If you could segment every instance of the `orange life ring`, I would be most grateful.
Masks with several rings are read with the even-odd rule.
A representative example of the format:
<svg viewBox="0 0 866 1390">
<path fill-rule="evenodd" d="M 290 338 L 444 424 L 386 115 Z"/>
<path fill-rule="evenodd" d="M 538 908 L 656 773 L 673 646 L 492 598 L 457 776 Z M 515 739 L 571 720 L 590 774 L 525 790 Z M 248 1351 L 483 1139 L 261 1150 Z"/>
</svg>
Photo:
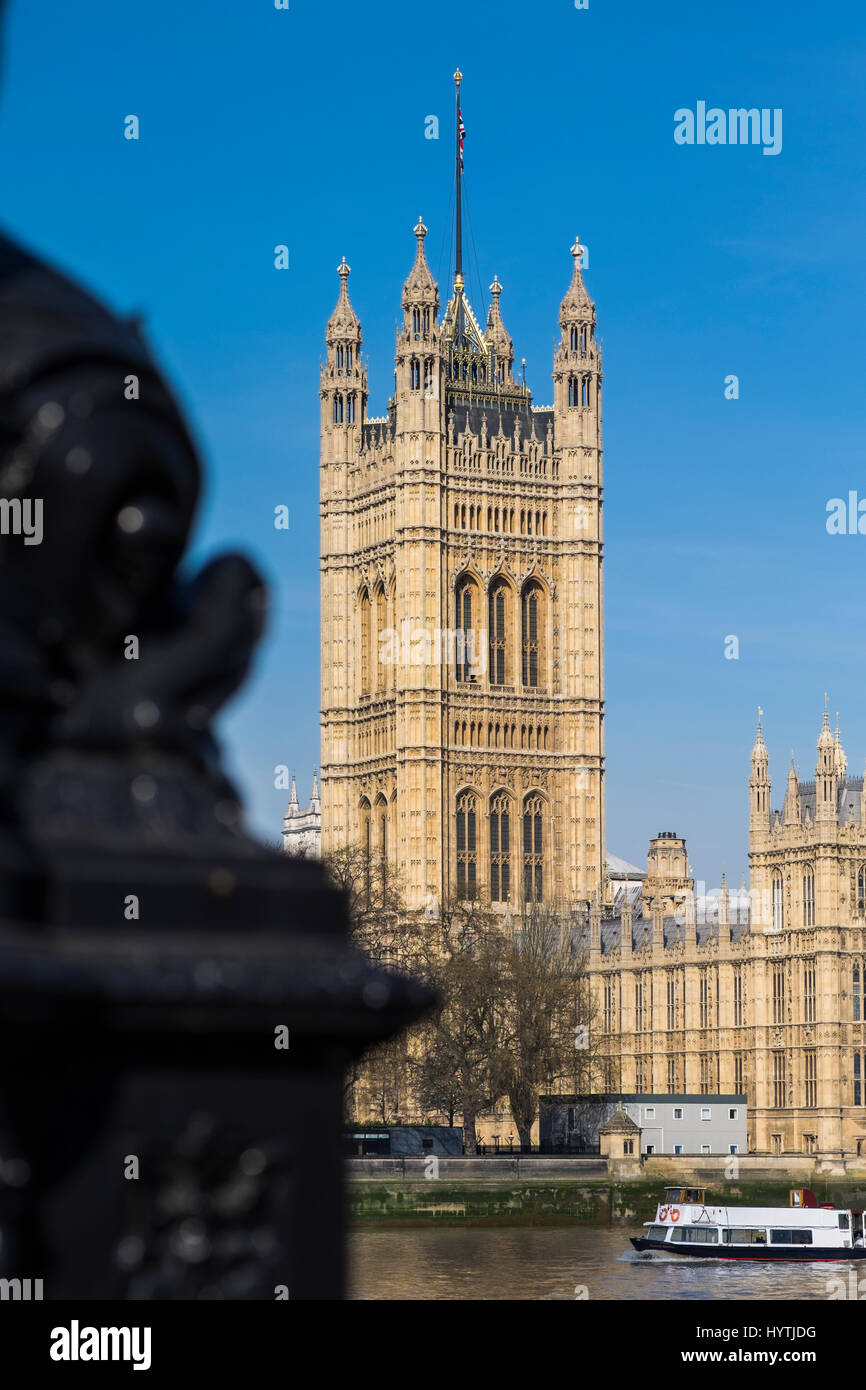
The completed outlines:
<svg viewBox="0 0 866 1390">
<path fill-rule="evenodd" d="M 671 1221 L 675 1222 L 680 1219 L 680 1212 L 678 1208 L 672 1207 L 670 1211 L 670 1217 Z"/>
</svg>

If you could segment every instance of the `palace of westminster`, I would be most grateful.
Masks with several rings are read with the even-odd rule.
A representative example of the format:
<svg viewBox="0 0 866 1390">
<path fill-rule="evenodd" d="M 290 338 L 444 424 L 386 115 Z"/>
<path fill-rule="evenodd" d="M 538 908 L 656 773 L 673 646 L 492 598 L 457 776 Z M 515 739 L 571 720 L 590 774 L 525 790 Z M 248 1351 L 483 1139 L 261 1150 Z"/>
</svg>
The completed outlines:
<svg viewBox="0 0 866 1390">
<path fill-rule="evenodd" d="M 345 258 L 321 374 L 322 766 L 312 808 L 302 812 L 294 790 L 285 827 L 285 848 L 315 852 L 320 823 L 323 854 L 353 843 L 386 857 L 415 907 L 481 895 L 510 927 L 529 901 L 588 905 L 588 964 L 597 994 L 601 1060 L 599 1092 L 747 1096 L 750 1151 L 838 1156 L 866 1152 L 866 783 L 848 774 L 845 755 L 824 714 L 813 780 L 800 782 L 792 762 L 780 810 L 772 809 L 768 753 L 759 721 L 749 780 L 749 893 L 697 897 L 683 838 L 664 832 L 651 842 L 646 873 L 605 855 L 602 531 L 602 363 L 595 308 L 583 282 L 579 241 L 572 246 L 573 270 L 560 310 L 553 362 L 553 405 L 538 407 L 518 374 L 495 277 L 483 329 L 467 299 L 458 244 L 452 296 L 441 315 L 439 290 L 425 257 L 426 227 L 418 219 L 414 263 L 403 286 L 393 395 L 383 418 L 369 418 L 361 325 L 350 301 Z"/>
</svg>

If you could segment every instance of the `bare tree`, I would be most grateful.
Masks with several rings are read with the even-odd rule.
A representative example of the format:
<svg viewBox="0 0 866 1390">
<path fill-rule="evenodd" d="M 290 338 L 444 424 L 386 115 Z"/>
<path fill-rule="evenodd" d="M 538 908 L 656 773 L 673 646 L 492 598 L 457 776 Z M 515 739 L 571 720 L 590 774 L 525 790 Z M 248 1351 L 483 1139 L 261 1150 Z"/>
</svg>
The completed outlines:
<svg viewBox="0 0 866 1390">
<path fill-rule="evenodd" d="M 495 916 L 479 903 L 445 904 L 430 929 L 426 974 L 439 990 L 442 1003 L 431 1020 L 420 1028 L 413 1069 L 419 1100 L 425 1109 L 447 1114 L 451 1124 L 457 1112 L 462 1116 L 465 1152 L 476 1153 L 476 1118 L 492 1108 L 504 1092 L 497 1069 L 501 1048 L 502 1008 L 497 987 L 505 944 Z"/>
<path fill-rule="evenodd" d="M 539 1096 L 569 1082 L 576 1092 L 589 1085 L 596 1048 L 593 999 L 587 968 L 586 953 L 580 933 L 575 933 L 570 916 L 550 904 L 527 904 L 524 919 L 504 950 L 499 988 L 502 1017 L 496 1075 L 507 1096 L 523 1149 L 530 1148 L 532 1127 L 539 1111 Z"/>
</svg>

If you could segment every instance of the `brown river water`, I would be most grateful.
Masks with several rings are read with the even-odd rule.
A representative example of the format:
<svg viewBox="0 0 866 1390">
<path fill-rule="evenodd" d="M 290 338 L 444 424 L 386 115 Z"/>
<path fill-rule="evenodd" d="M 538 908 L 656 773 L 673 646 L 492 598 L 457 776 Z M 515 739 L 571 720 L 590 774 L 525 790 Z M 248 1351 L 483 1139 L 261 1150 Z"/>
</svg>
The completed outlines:
<svg viewBox="0 0 866 1390">
<path fill-rule="evenodd" d="M 646 1300 L 829 1300 L 831 1296 L 866 1299 L 866 1269 L 845 1263 L 789 1265 L 707 1260 L 688 1262 L 671 1256 L 637 1255 L 627 1240 L 638 1228 L 597 1228 L 576 1224 L 568 1227 L 456 1228 L 418 1228 L 354 1231 L 350 1237 L 349 1296 L 354 1299 L 395 1300 Z"/>
</svg>

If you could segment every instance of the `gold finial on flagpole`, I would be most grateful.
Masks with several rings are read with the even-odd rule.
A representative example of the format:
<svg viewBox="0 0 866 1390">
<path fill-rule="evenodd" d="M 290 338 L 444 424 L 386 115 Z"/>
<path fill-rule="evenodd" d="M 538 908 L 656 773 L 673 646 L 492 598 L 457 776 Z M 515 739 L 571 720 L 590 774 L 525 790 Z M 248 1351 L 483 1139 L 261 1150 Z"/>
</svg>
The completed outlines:
<svg viewBox="0 0 866 1390">
<path fill-rule="evenodd" d="M 461 84 L 463 76 L 461 72 L 458 67 L 454 74 L 454 80 L 458 90 Z"/>
</svg>

